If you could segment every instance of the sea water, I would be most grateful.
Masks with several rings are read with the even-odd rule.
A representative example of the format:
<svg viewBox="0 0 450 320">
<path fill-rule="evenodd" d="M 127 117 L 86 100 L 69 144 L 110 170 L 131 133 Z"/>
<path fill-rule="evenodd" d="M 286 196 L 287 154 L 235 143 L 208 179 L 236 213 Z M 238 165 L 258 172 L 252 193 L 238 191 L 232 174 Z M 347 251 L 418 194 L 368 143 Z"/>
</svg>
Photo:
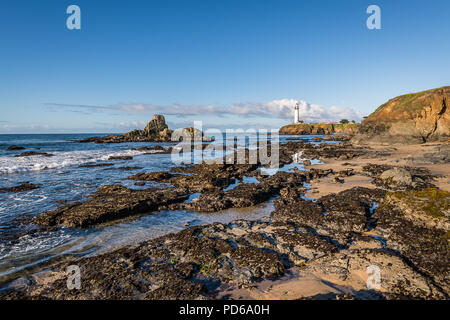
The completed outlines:
<svg viewBox="0 0 450 320">
<path fill-rule="evenodd" d="M 64 227 L 51 231 L 37 231 L 35 225 L 18 223 L 18 219 L 34 217 L 48 210 L 57 209 L 59 201 L 85 201 L 89 195 L 103 185 L 120 184 L 133 189 L 138 189 L 162 186 L 157 183 L 148 182 L 142 187 L 135 186 L 133 180 L 126 180 L 128 176 L 141 172 L 166 171 L 178 164 L 172 162 L 170 154 L 145 154 L 150 151 L 132 150 L 144 146 L 154 146 L 156 143 L 129 143 L 111 144 L 79 143 L 73 141 L 100 134 L 41 134 L 39 135 L 0 135 L 0 188 L 15 186 L 27 182 L 37 185 L 39 189 L 14 193 L 0 193 L 0 284 L 28 273 L 37 271 L 68 254 L 81 256 L 96 254 L 154 238 L 172 232 L 177 232 L 189 226 L 221 222 L 226 223 L 236 219 L 260 219 L 268 216 L 273 209 L 272 201 L 248 209 L 231 209 L 223 212 L 203 214 L 181 210 L 173 211 L 164 211 L 136 216 L 116 222 L 85 229 L 75 229 Z M 37 156 L 23 157 L 13 157 L 25 151 L 48 152 L 52 157 Z M 96 163 L 113 163 L 113 166 L 85 168 L 80 165 Z M 112 156 L 122 156 L 131 155 L 133 160 L 107 160 Z M 25 150 L 9 151 L 5 150 L 12 145 L 18 145 L 26 148 Z M 281 144 L 294 136 L 280 136 Z M 251 178 L 246 178 L 242 183 L 258 183 Z M 125 166 L 139 168 L 132 170 L 119 170 Z M 176 143 L 158 143 L 166 148 Z M 302 136 L 297 139 L 309 139 L 318 136 Z M 246 146 L 253 149 L 257 146 L 251 144 Z"/>
</svg>

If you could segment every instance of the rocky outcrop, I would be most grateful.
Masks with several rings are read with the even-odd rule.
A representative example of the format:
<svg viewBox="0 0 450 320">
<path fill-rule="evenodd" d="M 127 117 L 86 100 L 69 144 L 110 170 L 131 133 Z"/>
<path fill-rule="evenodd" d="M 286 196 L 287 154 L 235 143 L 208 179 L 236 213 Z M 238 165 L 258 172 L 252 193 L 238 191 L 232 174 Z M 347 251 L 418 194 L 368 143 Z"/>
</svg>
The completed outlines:
<svg viewBox="0 0 450 320">
<path fill-rule="evenodd" d="M 395 168 L 384 171 L 379 177 L 382 180 L 386 181 L 387 183 L 394 184 L 409 186 L 413 185 L 413 180 L 411 175 L 406 169 L 400 168 Z"/>
<path fill-rule="evenodd" d="M 191 140 L 193 141 L 197 141 L 210 142 L 214 140 L 211 137 L 205 136 L 202 131 L 196 128 L 190 127 L 187 128 L 179 129 L 175 130 L 172 134 L 173 138 L 175 138 L 171 140 L 187 141 Z"/>
<path fill-rule="evenodd" d="M 129 132 L 122 135 L 112 135 L 100 137 L 92 137 L 76 141 L 76 142 L 87 143 L 85 142 L 106 143 L 111 143 L 134 142 L 161 142 L 170 141 L 171 137 L 172 130 L 169 130 L 165 120 L 164 116 L 156 114 L 143 130 L 133 130 Z"/>
<path fill-rule="evenodd" d="M 358 143 L 365 143 L 369 142 L 378 143 L 402 143 L 409 144 L 448 140 L 450 136 L 450 87 L 444 87 L 416 93 L 403 95 L 390 100 L 382 105 L 363 121 L 353 142 Z"/>
<path fill-rule="evenodd" d="M 414 223 L 422 225 L 429 228 L 436 228 L 446 232 L 450 229 L 450 193 L 433 187 L 415 191 L 417 190 L 412 190 L 396 192 L 388 192 L 384 201 L 385 205 L 389 204 L 391 206 L 400 209 L 400 211 L 404 213 L 404 217 Z"/>
<path fill-rule="evenodd" d="M 212 141 L 210 137 L 205 136 L 201 130 L 193 128 L 178 129 L 174 131 L 169 129 L 165 121 L 165 117 L 162 115 L 155 114 L 150 122 L 145 127 L 143 130 L 136 129 L 121 135 L 113 135 L 97 137 L 91 137 L 80 140 L 76 140 L 75 142 L 88 143 L 86 142 L 103 143 L 112 143 L 135 142 L 168 142 L 172 141 L 172 134 L 176 135 L 176 140 L 185 140 L 185 137 L 192 138 L 197 137 L 201 137 L 203 141 Z"/>
<path fill-rule="evenodd" d="M 152 119 L 146 126 L 143 130 L 134 130 L 124 134 L 125 139 L 128 139 L 134 141 L 170 141 L 171 133 L 172 131 L 168 129 L 167 123 L 166 125 L 164 115 L 154 115 Z"/>
<path fill-rule="evenodd" d="M 27 182 L 20 185 L 8 188 L 0 188 L 0 193 L 7 192 L 20 192 L 33 190 L 39 188 L 39 187 L 31 183 Z"/>
<path fill-rule="evenodd" d="M 173 175 L 167 172 L 163 171 L 161 172 L 140 173 L 131 176 L 126 179 L 144 181 L 147 181 L 168 182 L 169 179 L 173 177 Z"/>
<path fill-rule="evenodd" d="M 111 156 L 107 159 L 110 160 L 131 160 L 134 158 L 131 156 Z"/>
<path fill-rule="evenodd" d="M 303 174 L 294 174 L 283 172 L 279 172 L 273 176 L 267 178 L 259 177 L 259 183 L 239 183 L 230 190 L 214 189 L 204 192 L 197 198 L 190 202 L 184 204 L 183 208 L 190 210 L 201 212 L 215 212 L 230 208 L 241 208 L 250 207 L 268 200 L 272 197 L 279 194 L 282 188 L 292 187 L 302 185 L 306 178 Z"/>
<path fill-rule="evenodd" d="M 165 208 L 169 205 L 188 199 L 189 195 L 184 189 L 169 188 L 164 190 L 153 188 L 142 190 L 134 190 L 118 185 L 102 186 L 98 191 L 91 195 L 90 199 L 84 203 L 75 202 L 64 205 L 52 211 L 48 211 L 35 218 L 34 222 L 39 225 L 45 226 L 64 225 L 70 227 L 86 227 L 101 223 L 119 219 L 134 215 L 153 212 Z"/>
<path fill-rule="evenodd" d="M 20 157 L 37 156 L 51 157 L 54 155 L 44 152 L 27 151 L 13 157 Z"/>
<path fill-rule="evenodd" d="M 9 151 L 22 150 L 26 149 L 24 147 L 15 145 L 12 145 L 10 146 L 5 150 Z"/>
<path fill-rule="evenodd" d="M 112 166 L 115 164 L 111 163 L 87 163 L 89 164 L 85 164 L 78 166 L 81 168 L 88 168 L 103 167 Z"/>
<path fill-rule="evenodd" d="M 343 134 L 347 134 L 351 135 L 356 133 L 360 124 L 352 123 L 345 124 L 329 123 L 314 123 L 312 124 L 292 124 L 284 126 L 279 130 L 279 135 L 316 135 Z"/>
<path fill-rule="evenodd" d="M 410 167 L 398 167 L 385 165 L 369 164 L 363 167 L 363 174 L 367 175 L 373 178 L 372 183 L 384 189 L 392 191 L 415 190 L 421 190 L 421 189 L 433 187 L 432 182 L 434 178 L 430 171 L 424 168 Z"/>
</svg>

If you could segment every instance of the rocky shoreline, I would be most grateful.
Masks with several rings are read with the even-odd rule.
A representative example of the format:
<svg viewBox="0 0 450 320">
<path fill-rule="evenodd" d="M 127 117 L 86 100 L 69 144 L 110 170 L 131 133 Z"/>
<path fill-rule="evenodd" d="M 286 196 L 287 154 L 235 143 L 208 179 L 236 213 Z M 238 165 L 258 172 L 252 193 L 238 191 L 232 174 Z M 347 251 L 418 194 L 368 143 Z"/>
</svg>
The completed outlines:
<svg viewBox="0 0 450 320">
<path fill-rule="evenodd" d="M 290 141 L 280 146 L 280 167 L 291 164 L 300 151 L 307 171 L 298 170 L 280 171 L 271 176 L 261 174 L 260 164 L 201 164 L 176 167 L 168 172 L 145 172 L 129 176 L 131 180 L 167 183 L 167 187 L 133 190 L 119 185 L 102 187 L 86 201 L 65 204 L 26 223 L 35 223 L 44 228 L 68 227 L 85 228 L 135 215 L 152 214 L 160 210 L 187 210 L 207 213 L 232 208 L 243 208 L 273 200 L 274 208 L 269 217 L 255 221 L 238 220 L 227 224 L 220 223 L 190 227 L 180 232 L 92 257 L 71 257 L 39 273 L 30 275 L 4 285 L 0 293 L 2 299 L 231 299 L 239 298 L 346 299 L 448 299 L 450 294 L 448 241 L 449 235 L 450 193 L 442 184 L 443 174 L 436 174 L 433 167 L 419 166 L 419 160 L 413 165 L 379 163 L 381 159 L 391 156 L 399 161 L 395 151 L 354 145 L 344 136 L 339 143 L 315 145 L 306 141 Z M 74 264 L 81 268 L 82 285 L 80 290 L 68 290 L 66 267 Z M 367 267 L 376 265 L 381 271 L 381 287 L 376 290 L 367 288 Z M 335 193 L 314 195 L 313 190 L 330 180 L 336 189 Z M 438 149 L 431 150 L 432 158 L 440 158 L 445 146 L 441 144 Z M 324 164 L 310 167 L 307 159 L 320 159 Z M 357 177 L 367 180 L 364 184 L 350 182 Z M 268 281 L 271 288 L 263 288 Z M 425 154 L 416 154 L 417 159 Z"/>
</svg>

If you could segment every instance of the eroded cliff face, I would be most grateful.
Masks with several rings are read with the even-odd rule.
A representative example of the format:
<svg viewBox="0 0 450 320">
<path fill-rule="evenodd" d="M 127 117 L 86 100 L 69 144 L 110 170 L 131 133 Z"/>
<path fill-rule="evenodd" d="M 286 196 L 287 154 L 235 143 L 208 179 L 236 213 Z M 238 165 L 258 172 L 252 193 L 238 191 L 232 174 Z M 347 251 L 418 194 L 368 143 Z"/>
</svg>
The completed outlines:
<svg viewBox="0 0 450 320">
<path fill-rule="evenodd" d="M 366 119 L 362 123 L 357 134 L 353 140 L 356 143 L 368 142 L 381 143 L 405 143 L 409 144 L 420 143 L 435 141 L 444 141 L 450 139 L 450 87 L 444 87 L 400 96 L 390 100 L 381 106 Z"/>
</svg>

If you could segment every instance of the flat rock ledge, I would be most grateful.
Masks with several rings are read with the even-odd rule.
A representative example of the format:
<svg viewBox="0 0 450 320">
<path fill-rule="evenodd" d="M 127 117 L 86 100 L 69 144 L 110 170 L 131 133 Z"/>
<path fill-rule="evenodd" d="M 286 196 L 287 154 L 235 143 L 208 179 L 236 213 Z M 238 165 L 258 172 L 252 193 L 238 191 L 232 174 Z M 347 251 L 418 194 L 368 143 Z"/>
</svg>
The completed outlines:
<svg viewBox="0 0 450 320">
<path fill-rule="evenodd" d="M 39 225 L 46 226 L 64 225 L 70 227 L 86 227 L 135 215 L 154 212 L 168 207 L 168 205 L 187 200 L 190 194 L 183 189 L 172 188 L 162 189 L 153 188 L 142 190 L 135 190 L 129 189 L 120 185 L 102 186 L 98 191 L 94 193 L 88 201 L 82 203 L 78 202 L 70 203 L 59 207 L 55 210 L 46 212 L 35 218 L 33 222 Z"/>
</svg>

